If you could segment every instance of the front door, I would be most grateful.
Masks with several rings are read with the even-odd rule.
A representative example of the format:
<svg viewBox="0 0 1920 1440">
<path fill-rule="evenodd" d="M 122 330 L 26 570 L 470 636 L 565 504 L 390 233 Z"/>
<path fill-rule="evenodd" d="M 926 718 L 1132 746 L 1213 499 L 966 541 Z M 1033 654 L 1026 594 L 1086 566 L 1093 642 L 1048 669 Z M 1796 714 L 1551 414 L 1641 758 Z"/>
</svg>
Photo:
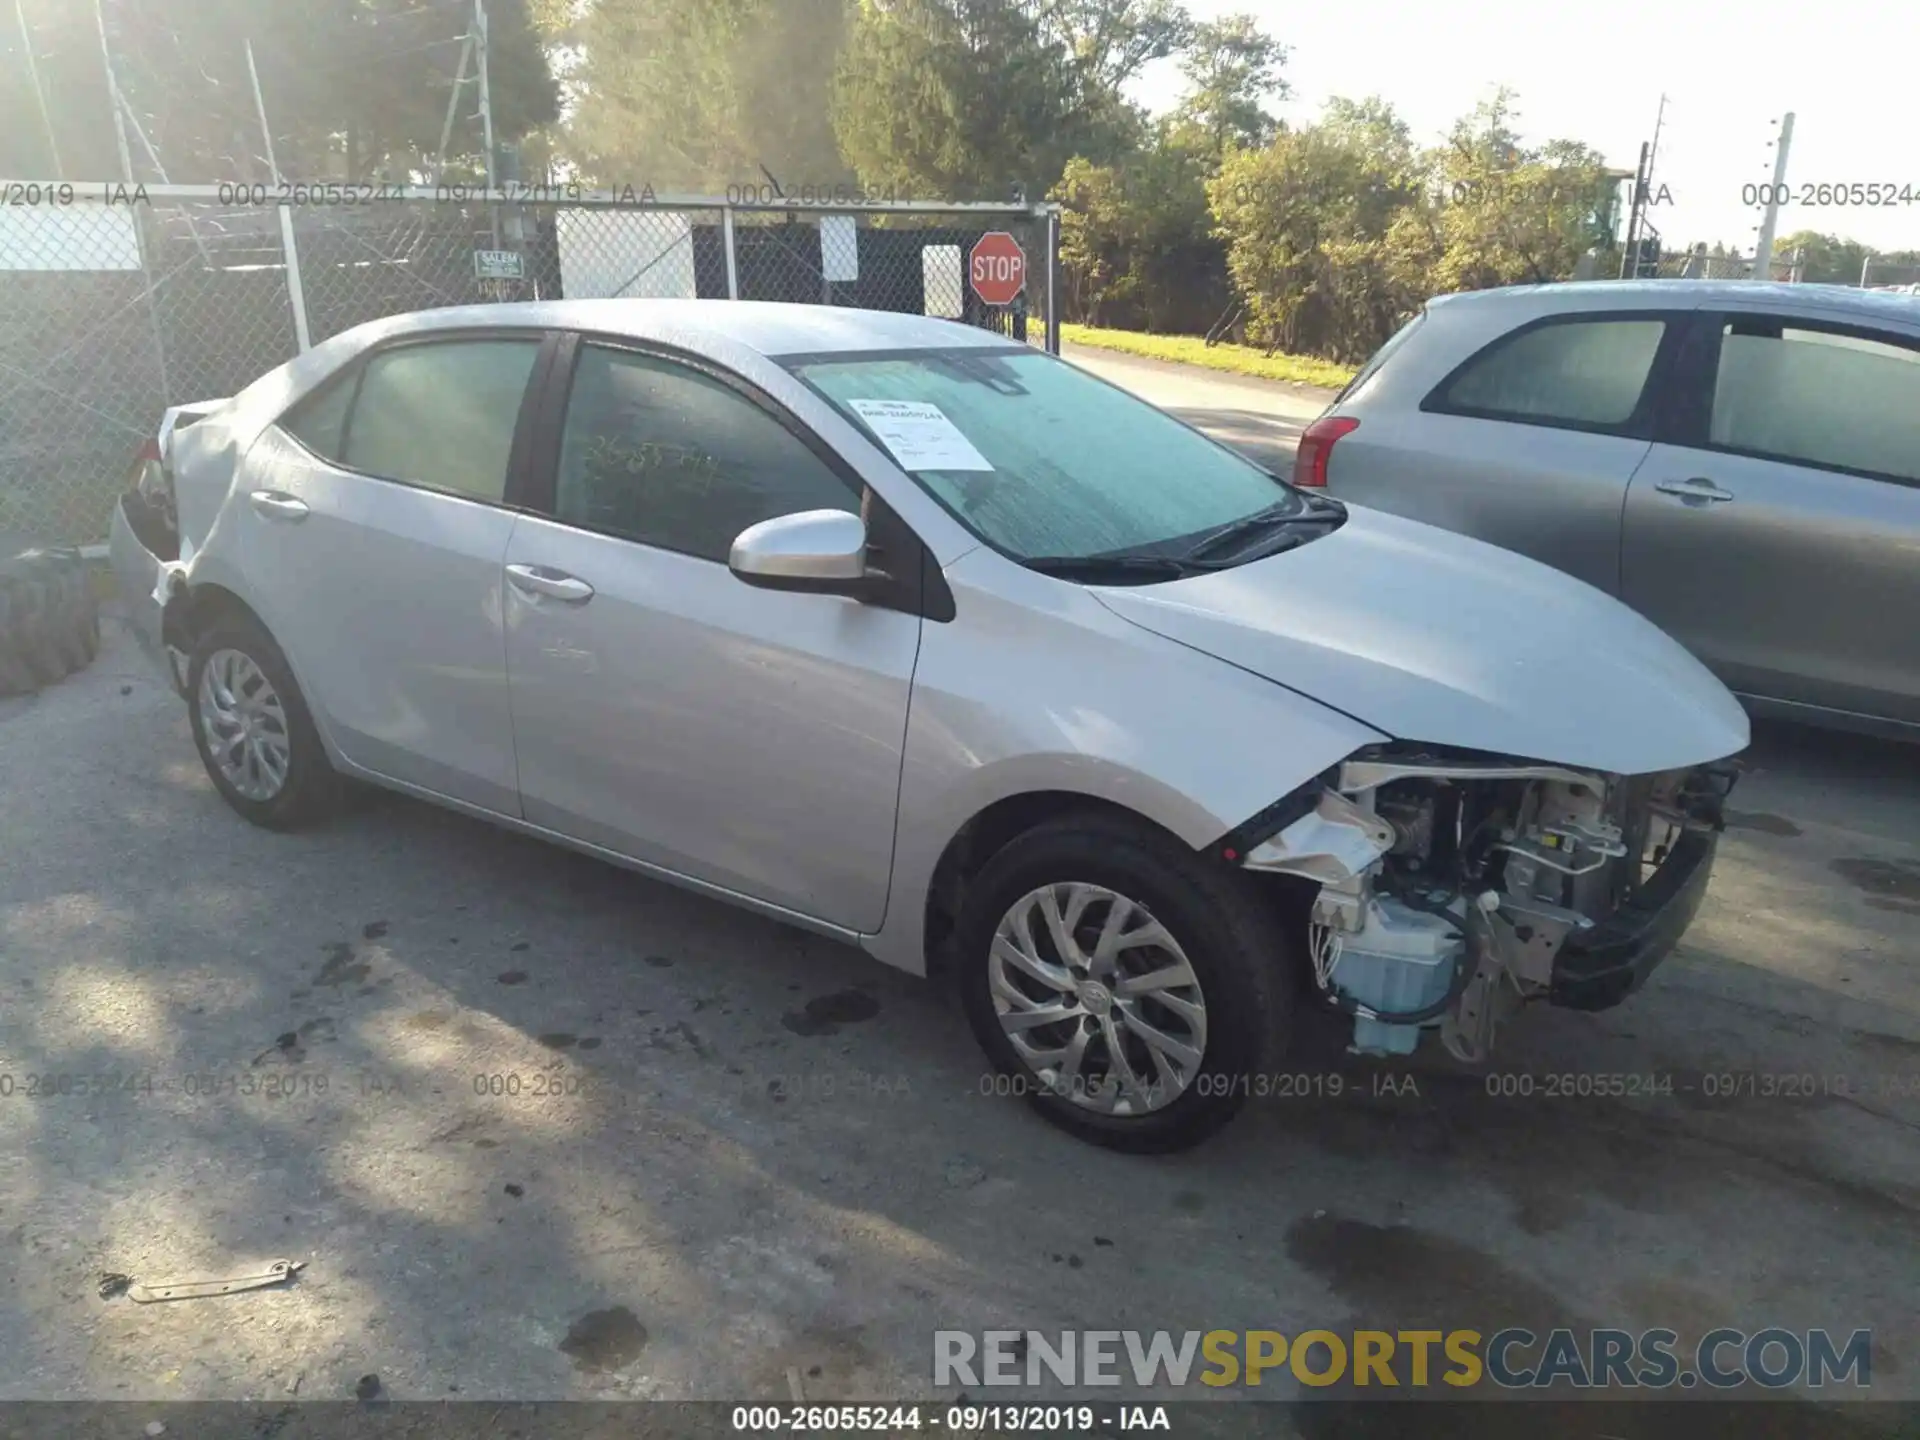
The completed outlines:
<svg viewBox="0 0 1920 1440">
<path fill-rule="evenodd" d="M 859 510 L 859 490 L 754 397 L 691 365 L 641 352 L 588 343 L 580 345 L 564 422 L 550 518 L 522 517 L 505 554 L 508 657 L 524 818 L 559 833 L 847 930 L 876 931 L 885 915 L 909 696 L 920 639 L 919 617 L 845 598 L 758 590 L 734 578 L 725 562 L 738 532 L 773 516 L 824 508 Z"/>
<path fill-rule="evenodd" d="M 1920 335 L 1756 312 L 1703 315 L 1698 353 L 1704 374 L 1695 433 L 1654 447 L 1634 477 L 1623 516 L 1623 598 L 1688 646 L 1737 691 L 1763 698 L 1920 722 L 1920 550 Z"/>
</svg>

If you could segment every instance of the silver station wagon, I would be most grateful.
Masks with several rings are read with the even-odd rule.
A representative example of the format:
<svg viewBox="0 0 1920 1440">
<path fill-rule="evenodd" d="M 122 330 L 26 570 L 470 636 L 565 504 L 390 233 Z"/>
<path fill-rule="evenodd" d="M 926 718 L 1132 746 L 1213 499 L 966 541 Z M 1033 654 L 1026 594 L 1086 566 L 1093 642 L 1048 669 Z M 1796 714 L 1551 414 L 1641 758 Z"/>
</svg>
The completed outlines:
<svg viewBox="0 0 1920 1440">
<path fill-rule="evenodd" d="M 1830 286 L 1669 280 L 1524 287 L 1441 297 L 1395 337 L 1305 435 L 1299 478 L 1339 496 L 1495 543 L 1558 567 L 1622 599 L 1688 646 L 1758 714 L 1920 740 L 1920 363 L 1920 299 Z"/>
</svg>

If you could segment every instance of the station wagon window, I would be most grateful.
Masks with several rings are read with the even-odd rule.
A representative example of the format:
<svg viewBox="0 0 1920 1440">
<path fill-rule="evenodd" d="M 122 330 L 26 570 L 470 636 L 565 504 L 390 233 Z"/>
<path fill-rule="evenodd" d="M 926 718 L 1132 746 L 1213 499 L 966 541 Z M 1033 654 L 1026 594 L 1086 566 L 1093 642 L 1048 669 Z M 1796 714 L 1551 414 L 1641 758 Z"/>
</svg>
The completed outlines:
<svg viewBox="0 0 1920 1440">
<path fill-rule="evenodd" d="M 1724 325 L 1710 421 L 1709 444 L 1758 456 L 1920 482 L 1920 343 L 1808 327 L 1804 322 L 1757 316 L 1732 318 Z"/>
<path fill-rule="evenodd" d="M 1540 325 L 1511 334 L 1489 347 L 1460 370 L 1425 408 L 1464 415 L 1597 430 L 1624 428 L 1637 411 L 1667 327 L 1661 319 L 1595 317 Z"/>
<path fill-rule="evenodd" d="M 764 520 L 808 510 L 832 509 L 858 513 L 860 497 L 841 477 L 775 417 L 735 389 L 686 365 L 589 343 L 580 352 L 565 421 L 554 505 L 558 521 L 725 563 L 740 532 Z"/>
<path fill-rule="evenodd" d="M 522 401 L 539 347 L 539 340 L 490 338 L 405 345 L 376 354 L 369 360 L 345 428 L 343 465 L 361 472 L 497 503 L 504 498 L 512 442 Z"/>
</svg>

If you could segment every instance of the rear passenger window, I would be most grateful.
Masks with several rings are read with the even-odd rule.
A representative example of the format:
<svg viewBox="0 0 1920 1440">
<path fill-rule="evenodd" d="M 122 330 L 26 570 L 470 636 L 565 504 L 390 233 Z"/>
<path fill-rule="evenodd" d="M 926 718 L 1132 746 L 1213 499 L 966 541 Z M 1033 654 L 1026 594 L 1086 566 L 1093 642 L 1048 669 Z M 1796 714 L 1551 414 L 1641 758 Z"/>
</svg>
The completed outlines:
<svg viewBox="0 0 1920 1440">
<path fill-rule="evenodd" d="M 1600 430 L 1626 426 L 1638 407 L 1666 329 L 1663 319 L 1593 319 L 1544 324 L 1497 341 L 1458 373 L 1427 408 L 1476 416 Z"/>
<path fill-rule="evenodd" d="M 1767 457 L 1920 482 L 1920 345 L 1801 327 L 1779 319 L 1741 317 L 1728 323 L 1723 334 L 1710 427 L 1710 444 Z"/>
<path fill-rule="evenodd" d="M 344 466 L 361 472 L 497 503 L 504 498 L 510 452 L 518 415 L 540 342 L 532 338 L 465 340 L 408 345 L 376 354 L 368 363 L 345 428 Z"/>
</svg>

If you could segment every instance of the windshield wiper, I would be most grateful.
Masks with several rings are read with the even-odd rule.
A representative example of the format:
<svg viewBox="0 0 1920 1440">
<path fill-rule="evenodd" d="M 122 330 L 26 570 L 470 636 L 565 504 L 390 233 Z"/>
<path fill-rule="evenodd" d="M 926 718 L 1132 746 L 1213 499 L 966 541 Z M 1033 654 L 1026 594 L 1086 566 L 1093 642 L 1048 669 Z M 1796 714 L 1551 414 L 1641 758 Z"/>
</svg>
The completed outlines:
<svg viewBox="0 0 1920 1440">
<path fill-rule="evenodd" d="M 1030 569 L 1058 578 L 1089 583 L 1151 583 L 1180 579 L 1221 568 L 1217 565 L 1171 556 L 1140 554 L 1122 554 L 1103 556 L 1045 556 L 1024 558 L 1019 562 Z"/>
<path fill-rule="evenodd" d="M 1179 558 L 1190 563 L 1236 548 L 1268 532 L 1294 527 L 1332 525 L 1344 517 L 1345 507 L 1333 499 L 1315 496 L 1298 496 L 1250 514 L 1205 534 Z"/>
</svg>

